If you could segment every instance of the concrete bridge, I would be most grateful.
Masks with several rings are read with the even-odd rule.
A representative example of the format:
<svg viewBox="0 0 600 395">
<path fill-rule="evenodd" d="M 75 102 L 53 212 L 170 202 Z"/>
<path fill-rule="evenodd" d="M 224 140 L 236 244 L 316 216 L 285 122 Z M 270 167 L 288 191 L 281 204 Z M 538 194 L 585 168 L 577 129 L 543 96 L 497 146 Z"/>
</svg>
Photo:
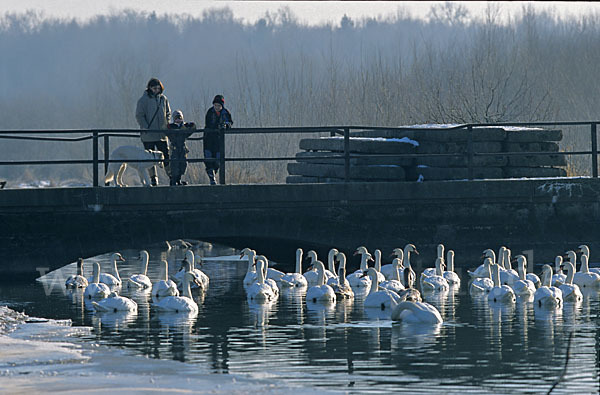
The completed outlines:
<svg viewBox="0 0 600 395">
<path fill-rule="evenodd" d="M 537 265 L 552 261 L 555 255 L 576 247 L 581 243 L 588 243 L 594 251 L 600 248 L 600 180 L 593 178 L 561 178 L 553 179 L 424 182 L 273 185 L 237 185 L 215 186 L 100 188 L 57 188 L 0 190 L 0 278 L 7 280 L 37 278 L 39 266 L 54 270 L 79 258 L 122 249 L 139 248 L 161 241 L 184 238 L 218 242 L 235 247 L 249 246 L 292 267 L 296 247 L 315 248 L 322 257 L 330 247 L 335 247 L 349 254 L 359 245 L 381 249 L 386 257 L 393 249 L 412 241 L 422 253 L 413 263 L 422 266 L 432 265 L 435 255 L 435 246 L 441 242 L 456 252 L 456 266 L 463 270 L 477 265 L 482 249 L 508 245 L 515 254 L 527 250 Z M 351 260 L 351 269 L 358 263 Z"/>
</svg>

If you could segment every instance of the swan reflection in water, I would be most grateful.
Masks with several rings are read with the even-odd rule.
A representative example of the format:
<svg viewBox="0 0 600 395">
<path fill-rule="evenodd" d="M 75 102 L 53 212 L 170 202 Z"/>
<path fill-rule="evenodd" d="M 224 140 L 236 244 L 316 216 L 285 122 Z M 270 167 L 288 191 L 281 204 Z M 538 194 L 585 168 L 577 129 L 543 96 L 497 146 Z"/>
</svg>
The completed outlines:
<svg viewBox="0 0 600 395">
<path fill-rule="evenodd" d="M 126 329 L 131 324 L 135 322 L 137 318 L 137 313 L 132 312 L 128 311 L 118 311 L 116 312 L 96 312 L 92 317 L 92 324 L 96 332 L 100 333 L 103 328 L 113 331 L 117 332 L 121 330 Z"/>
<path fill-rule="evenodd" d="M 248 300 L 248 306 L 249 320 L 252 325 L 256 327 L 260 327 L 267 326 L 269 322 L 270 317 L 276 314 L 277 310 L 276 306 L 278 301 L 274 301 L 258 303 L 250 300 Z"/>
<path fill-rule="evenodd" d="M 391 351 L 405 350 L 409 349 L 418 351 L 424 348 L 430 348 L 435 345 L 440 337 L 443 324 L 418 324 L 398 322 L 393 322 L 391 334 Z"/>
</svg>

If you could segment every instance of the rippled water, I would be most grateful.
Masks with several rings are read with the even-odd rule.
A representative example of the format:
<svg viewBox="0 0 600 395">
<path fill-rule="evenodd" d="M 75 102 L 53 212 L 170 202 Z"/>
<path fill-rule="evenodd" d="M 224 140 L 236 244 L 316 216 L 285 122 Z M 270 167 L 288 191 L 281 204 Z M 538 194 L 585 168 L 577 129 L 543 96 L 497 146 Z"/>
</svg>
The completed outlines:
<svg viewBox="0 0 600 395">
<path fill-rule="evenodd" d="M 68 293 L 60 283 L 1 285 L 0 303 L 33 316 L 73 320 L 73 324 L 94 327 L 90 340 L 105 345 L 129 349 L 152 358 L 171 359 L 200 365 L 215 373 L 234 373 L 286 383 L 326 389 L 366 393 L 396 391 L 421 392 L 536 393 L 548 391 L 564 370 L 569 334 L 573 332 L 566 374 L 553 392 L 597 393 L 599 389 L 598 313 L 600 305 L 597 291 L 587 295 L 581 305 L 569 305 L 557 312 L 534 309 L 532 303 L 522 302 L 503 308 L 490 306 L 486 299 L 474 299 L 465 292 L 464 278 L 462 288 L 428 301 L 440 309 L 445 322 L 440 327 L 423 327 L 392 323 L 389 313 L 364 309 L 361 297 L 352 302 L 339 302 L 332 308 L 314 308 L 304 303 L 302 294 L 286 293 L 273 305 L 258 305 L 247 302 L 242 283 L 247 263 L 231 261 L 207 261 L 201 269 L 212 278 L 207 293 L 195 295 L 200 311 L 195 318 L 157 312 L 148 302 L 148 294 L 121 291 L 138 302 L 139 314 L 95 314 L 83 303 L 82 292 Z M 155 279 L 158 275 L 158 263 L 161 257 L 168 258 L 171 273 L 175 273 L 183 256 L 182 250 L 163 251 L 150 249 L 149 277 Z M 138 251 L 121 251 L 127 260 L 119 266 L 122 279 L 139 271 Z M 215 247 L 197 252 L 206 257 L 236 254 L 232 249 Z M 106 270 L 110 266 L 108 254 L 96 258 Z M 68 275 L 74 272 L 74 265 L 70 265 L 61 272 Z M 87 264 L 86 274 L 92 266 Z"/>
</svg>

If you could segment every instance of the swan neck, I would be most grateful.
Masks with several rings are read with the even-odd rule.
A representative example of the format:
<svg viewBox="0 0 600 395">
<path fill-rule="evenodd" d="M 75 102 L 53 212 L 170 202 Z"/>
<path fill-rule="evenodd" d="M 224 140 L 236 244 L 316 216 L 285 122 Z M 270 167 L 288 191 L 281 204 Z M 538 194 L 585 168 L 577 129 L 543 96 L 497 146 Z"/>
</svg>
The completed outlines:
<svg viewBox="0 0 600 395">
<path fill-rule="evenodd" d="M 161 263 L 162 269 L 162 273 L 161 277 L 164 282 L 168 281 L 168 262 L 163 260 Z"/>
<path fill-rule="evenodd" d="M 583 255 L 581 258 L 581 272 L 584 273 L 588 273 L 589 271 L 589 265 L 588 261 L 587 256 Z"/>
<path fill-rule="evenodd" d="M 361 262 L 360 267 L 363 272 L 368 270 L 367 259 L 368 259 L 366 254 L 362 254 L 361 257 Z"/>
<path fill-rule="evenodd" d="M 117 260 L 115 259 L 113 259 L 113 268 L 114 276 L 115 276 L 117 280 L 121 281 L 121 278 L 120 278 L 117 266 Z"/>
<path fill-rule="evenodd" d="M 93 272 L 93 283 L 99 283 L 100 275 L 99 265 L 98 263 L 94 263 Z"/>
<path fill-rule="evenodd" d="M 259 284 L 263 284 L 265 281 L 265 277 L 264 270 L 265 272 L 264 265 L 264 261 L 260 260 L 259 259 L 256 265 L 257 267 L 256 274 L 257 272 L 257 283 Z"/>
<path fill-rule="evenodd" d="M 189 279 L 187 273 L 185 276 L 184 274 L 183 292 L 183 296 L 187 297 L 191 299 L 192 297 Z"/>
<path fill-rule="evenodd" d="M 141 274 L 146 275 L 147 273 L 147 269 L 149 261 L 149 256 L 145 254 L 144 255 L 142 260 L 141 269 Z"/>
<path fill-rule="evenodd" d="M 372 293 L 378 292 L 378 277 L 376 273 L 369 271 L 369 277 L 371 280 L 371 285 L 369 294 L 374 294 Z"/>
<path fill-rule="evenodd" d="M 447 271 L 452 272 L 454 271 L 454 255 L 449 253 L 447 256 Z"/>
<path fill-rule="evenodd" d="M 552 269 L 550 266 L 549 270 L 545 271 L 543 277 L 542 286 L 545 286 L 550 287 L 551 285 L 552 274 L 553 275 Z"/>
<path fill-rule="evenodd" d="M 440 259 L 436 259 L 436 275 L 439 276 L 443 276 L 443 271 Z"/>
<path fill-rule="evenodd" d="M 376 250 L 375 253 L 375 264 L 374 266 L 377 271 L 381 272 L 381 252 L 378 250 Z"/>
<path fill-rule="evenodd" d="M 321 263 L 317 264 L 318 282 L 317 280 L 318 286 L 321 286 L 325 284 L 325 278 L 324 265 Z"/>
<path fill-rule="evenodd" d="M 525 280 L 526 277 L 524 271 L 524 264 L 520 263 L 519 263 L 517 267 L 518 271 L 518 275 L 520 280 Z"/>
<path fill-rule="evenodd" d="M 492 278 L 494 285 L 494 287 L 500 287 L 500 273 L 499 269 L 500 269 L 499 265 L 495 264 L 497 265 L 493 265 L 492 272 Z"/>
<path fill-rule="evenodd" d="M 296 259 L 295 272 L 301 274 L 302 274 L 302 255 L 303 255 L 301 250 L 299 250 L 296 255 Z"/>
<path fill-rule="evenodd" d="M 567 270 L 567 274 L 565 283 L 568 284 L 573 284 L 574 274 L 574 270 L 572 265 L 570 264 L 568 264 Z"/>
<path fill-rule="evenodd" d="M 336 254 L 335 250 L 331 250 L 329 253 L 328 258 L 328 270 L 332 273 L 336 273 L 335 266 L 335 254 Z"/>
</svg>

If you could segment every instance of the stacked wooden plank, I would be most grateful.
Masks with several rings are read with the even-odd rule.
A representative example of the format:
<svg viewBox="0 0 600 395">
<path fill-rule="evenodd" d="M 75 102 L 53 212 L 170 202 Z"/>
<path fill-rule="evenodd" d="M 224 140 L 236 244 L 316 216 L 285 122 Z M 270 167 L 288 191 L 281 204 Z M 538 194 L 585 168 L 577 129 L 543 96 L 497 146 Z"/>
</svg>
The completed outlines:
<svg viewBox="0 0 600 395">
<path fill-rule="evenodd" d="M 351 155 L 349 177 L 351 181 L 398 181 L 467 179 L 469 175 L 468 167 L 468 131 L 464 129 L 448 129 L 415 127 L 402 129 L 378 130 L 364 130 L 351 133 L 349 145 Z M 473 158 L 473 177 L 477 179 L 517 178 L 526 177 L 553 177 L 566 176 L 564 155 L 551 155 L 559 151 L 559 142 L 562 138 L 562 131 L 525 128 L 478 127 L 473 129 L 472 148 L 476 154 Z M 322 182 L 343 182 L 345 172 L 344 141 L 342 137 L 304 139 L 300 141 L 300 151 L 296 156 L 296 162 L 288 163 L 287 183 Z M 393 157 L 400 154 L 432 154 L 427 157 Z M 531 155 L 500 155 L 503 153 L 527 153 Z M 541 152 L 545 155 L 533 155 Z M 366 155 L 378 155 L 373 158 Z"/>
</svg>

